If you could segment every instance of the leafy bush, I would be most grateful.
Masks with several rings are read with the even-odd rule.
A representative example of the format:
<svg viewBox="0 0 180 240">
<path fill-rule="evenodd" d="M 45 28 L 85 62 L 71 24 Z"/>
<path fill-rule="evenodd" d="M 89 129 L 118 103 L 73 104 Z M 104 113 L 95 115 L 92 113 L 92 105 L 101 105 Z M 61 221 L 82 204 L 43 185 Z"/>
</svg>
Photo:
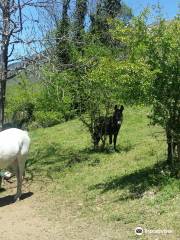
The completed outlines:
<svg viewBox="0 0 180 240">
<path fill-rule="evenodd" d="M 45 127 L 49 127 L 62 122 L 63 120 L 63 116 L 60 112 L 48 111 L 36 111 L 34 115 L 35 115 L 35 121 L 37 125 L 38 126 Z"/>
<path fill-rule="evenodd" d="M 23 73 L 17 77 L 17 83 L 12 84 L 8 86 L 6 106 L 6 122 L 12 122 L 16 121 L 18 123 L 22 122 L 22 119 L 27 118 L 25 110 L 29 104 L 33 104 L 33 121 L 29 122 L 31 128 L 44 127 L 48 127 L 59 123 L 65 120 L 72 119 L 75 115 L 75 111 L 71 110 L 71 99 L 70 94 L 68 88 L 68 83 L 67 79 L 69 76 L 64 72 L 61 74 L 54 72 L 49 71 L 48 66 L 45 66 L 41 73 L 42 77 L 38 82 L 32 82 L 26 74 Z"/>
<path fill-rule="evenodd" d="M 32 105 L 34 109 L 36 108 L 38 100 L 38 98 L 40 94 L 40 84 L 38 83 L 32 83 L 28 78 L 25 73 L 23 73 L 17 77 L 17 83 L 12 84 L 8 86 L 7 91 L 6 105 L 5 114 L 6 122 L 9 121 L 18 120 L 18 121 L 23 117 L 25 116 L 24 111 L 25 109 L 26 111 L 27 106 Z"/>
</svg>

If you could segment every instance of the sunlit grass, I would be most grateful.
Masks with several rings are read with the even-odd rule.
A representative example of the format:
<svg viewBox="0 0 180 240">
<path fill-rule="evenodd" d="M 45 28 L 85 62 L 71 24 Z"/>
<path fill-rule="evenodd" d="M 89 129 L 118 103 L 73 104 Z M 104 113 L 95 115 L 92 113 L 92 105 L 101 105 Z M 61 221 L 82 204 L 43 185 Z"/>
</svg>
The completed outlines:
<svg viewBox="0 0 180 240">
<path fill-rule="evenodd" d="M 80 216 L 90 218 L 96 218 L 102 221 L 112 222 L 124 225 L 129 229 L 133 229 L 137 226 L 141 225 L 149 229 L 170 229 L 180 235 L 180 221 L 179 214 L 180 210 L 179 197 L 180 184 L 178 180 L 170 177 L 165 165 L 166 155 L 166 144 L 164 134 L 162 128 L 156 127 L 148 126 L 149 121 L 147 117 L 148 108 L 126 108 L 124 114 L 124 122 L 118 140 L 118 146 L 119 152 L 115 152 L 109 145 L 105 152 L 93 152 L 90 136 L 85 127 L 78 119 L 73 120 L 57 126 L 45 129 L 39 129 L 31 132 L 32 144 L 29 160 L 27 165 L 28 171 L 32 171 L 45 176 L 50 176 L 53 180 L 50 194 L 59 200 L 59 204 L 63 201 L 68 206 L 70 205 Z M 130 233 L 131 240 L 134 235 Z"/>
</svg>

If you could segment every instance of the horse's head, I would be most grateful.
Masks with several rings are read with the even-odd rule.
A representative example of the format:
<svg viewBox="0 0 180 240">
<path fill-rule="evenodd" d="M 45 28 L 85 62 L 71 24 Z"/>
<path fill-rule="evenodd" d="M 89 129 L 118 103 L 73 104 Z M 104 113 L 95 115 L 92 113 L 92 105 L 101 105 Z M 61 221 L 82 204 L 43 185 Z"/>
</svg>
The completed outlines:
<svg viewBox="0 0 180 240">
<path fill-rule="evenodd" d="M 124 108 L 124 107 L 122 104 L 120 108 L 119 109 L 117 105 L 115 105 L 114 110 L 113 118 L 113 122 L 118 125 L 121 125 L 122 121 L 122 119 L 123 113 L 122 115 Z"/>
</svg>

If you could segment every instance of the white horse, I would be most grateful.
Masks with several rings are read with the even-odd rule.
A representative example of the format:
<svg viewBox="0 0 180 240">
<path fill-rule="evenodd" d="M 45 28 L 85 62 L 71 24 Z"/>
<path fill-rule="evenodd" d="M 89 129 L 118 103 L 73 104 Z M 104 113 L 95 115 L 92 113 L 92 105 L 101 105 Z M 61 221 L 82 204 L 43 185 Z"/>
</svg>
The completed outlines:
<svg viewBox="0 0 180 240">
<path fill-rule="evenodd" d="M 30 139 L 27 132 L 16 128 L 10 128 L 10 129 L 0 132 L 0 169 L 2 169 L 9 168 L 15 172 L 17 180 L 17 192 L 14 198 L 15 201 L 20 198 L 21 194 L 22 182 L 24 174 L 25 167 L 25 163 L 27 158 L 27 156 L 29 149 L 30 143 Z M 1 186 L 1 182 L 0 180 L 0 184 Z"/>
</svg>

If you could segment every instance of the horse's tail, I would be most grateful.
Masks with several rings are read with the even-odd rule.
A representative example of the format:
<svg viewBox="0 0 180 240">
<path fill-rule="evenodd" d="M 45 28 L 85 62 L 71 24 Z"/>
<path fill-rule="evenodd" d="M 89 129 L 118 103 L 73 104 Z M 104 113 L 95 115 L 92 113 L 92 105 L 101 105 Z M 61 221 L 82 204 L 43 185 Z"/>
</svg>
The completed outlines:
<svg viewBox="0 0 180 240">
<path fill-rule="evenodd" d="M 22 139 L 22 143 L 20 151 L 20 153 L 23 157 L 23 155 L 27 155 L 29 150 L 30 142 L 30 138 L 27 131 L 23 131 Z"/>
</svg>

